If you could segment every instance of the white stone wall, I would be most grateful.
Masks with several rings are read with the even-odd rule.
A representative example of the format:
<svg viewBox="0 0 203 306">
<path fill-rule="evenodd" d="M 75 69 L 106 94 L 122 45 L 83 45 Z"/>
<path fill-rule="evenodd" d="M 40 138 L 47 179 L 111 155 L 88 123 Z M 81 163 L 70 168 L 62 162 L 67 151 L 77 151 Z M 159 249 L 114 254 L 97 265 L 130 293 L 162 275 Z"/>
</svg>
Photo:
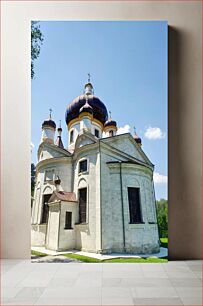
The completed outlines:
<svg viewBox="0 0 203 306">
<path fill-rule="evenodd" d="M 69 150 L 73 150 L 74 149 L 76 140 L 80 132 L 80 121 L 76 121 L 78 122 L 73 123 L 68 130 L 68 148 Z M 70 143 L 70 134 L 72 130 L 74 131 L 73 141 L 74 142 Z"/>
<path fill-rule="evenodd" d="M 60 213 L 60 209 L 59 207 L 60 203 L 55 203 L 57 204 L 53 204 L 49 205 L 49 213 L 47 230 L 46 243 L 46 248 L 48 249 L 57 251 L 58 249 L 59 239 L 59 231 Z"/>
<path fill-rule="evenodd" d="M 78 203 L 72 202 L 61 202 L 60 218 L 59 237 L 59 241 L 58 250 L 72 250 L 76 248 L 76 228 L 75 223 L 78 223 Z M 65 222 L 66 212 L 72 212 L 72 225 L 73 229 L 65 229 Z"/>
<path fill-rule="evenodd" d="M 32 214 L 31 221 L 32 224 L 40 224 L 42 219 L 43 209 L 43 194 L 52 194 L 55 189 L 55 185 L 53 181 L 45 181 L 45 171 L 54 169 L 54 173 L 60 177 L 61 181 L 60 189 L 68 192 L 72 192 L 73 185 L 72 174 L 72 168 L 71 157 L 68 163 L 66 159 L 65 162 L 56 163 L 53 158 L 53 163 L 48 163 L 44 166 L 41 167 L 37 174 L 36 181 L 35 195 L 34 193 L 35 200 L 33 204 Z M 32 245 L 44 245 L 44 238 L 41 238 L 42 234 L 34 232 L 31 237 L 31 241 Z"/>
<path fill-rule="evenodd" d="M 40 225 L 31 225 L 31 245 L 34 246 L 43 246 L 45 245 L 46 233 L 47 226 L 46 224 L 42 224 Z"/>
<path fill-rule="evenodd" d="M 159 250 L 158 237 L 158 231 L 157 224 L 149 224 L 147 220 L 152 219 L 152 213 L 155 222 L 155 200 L 153 197 L 153 192 L 151 179 L 152 175 L 152 171 L 150 170 L 145 171 L 143 166 L 122 163 L 122 181 L 124 216 L 125 238 L 126 251 L 136 253 L 155 252 Z M 102 211 L 102 248 L 105 252 L 109 252 L 113 251 L 120 252 L 124 251 L 122 214 L 121 197 L 120 174 L 120 164 L 113 164 L 107 165 L 106 162 L 111 161 L 115 161 L 115 157 L 111 156 L 104 152 L 103 152 L 101 157 L 102 163 L 102 170 L 101 174 L 102 180 L 102 201 L 101 205 Z M 144 224 L 129 224 L 129 212 L 128 191 L 127 187 L 140 187 L 140 195 L 142 215 Z"/>
<path fill-rule="evenodd" d="M 76 225 L 76 248 L 81 249 L 85 251 L 96 252 L 100 246 L 100 233 L 99 229 L 100 225 L 100 214 L 99 210 L 100 192 L 100 177 L 98 167 L 100 167 L 99 157 L 98 155 L 98 151 L 89 151 L 88 154 L 84 152 L 79 154 L 74 164 L 75 174 L 74 187 L 74 191 L 76 194 L 78 200 L 78 189 L 82 188 L 87 187 L 87 224 L 82 224 Z M 83 158 L 88 158 L 88 169 L 87 173 L 81 174 L 78 173 L 78 169 L 79 161 Z"/>
</svg>

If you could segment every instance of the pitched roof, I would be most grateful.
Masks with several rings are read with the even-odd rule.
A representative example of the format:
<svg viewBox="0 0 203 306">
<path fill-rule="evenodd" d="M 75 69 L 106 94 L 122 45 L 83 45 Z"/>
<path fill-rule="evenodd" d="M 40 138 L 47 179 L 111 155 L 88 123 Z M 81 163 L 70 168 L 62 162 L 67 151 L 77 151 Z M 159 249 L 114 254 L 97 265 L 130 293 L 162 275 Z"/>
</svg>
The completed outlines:
<svg viewBox="0 0 203 306">
<path fill-rule="evenodd" d="M 54 202 L 56 200 L 71 202 L 77 202 L 76 200 L 76 196 L 74 192 L 57 191 L 53 191 L 53 193 L 49 200 L 49 204 L 50 202 Z"/>
</svg>

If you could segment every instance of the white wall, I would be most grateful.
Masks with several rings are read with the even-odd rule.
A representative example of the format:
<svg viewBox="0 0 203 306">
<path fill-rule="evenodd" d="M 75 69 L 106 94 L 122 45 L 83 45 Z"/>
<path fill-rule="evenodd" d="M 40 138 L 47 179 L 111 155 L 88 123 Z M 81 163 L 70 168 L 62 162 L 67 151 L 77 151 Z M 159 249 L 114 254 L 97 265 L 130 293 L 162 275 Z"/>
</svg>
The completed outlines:
<svg viewBox="0 0 203 306">
<path fill-rule="evenodd" d="M 30 258 L 30 148 L 31 110 L 30 53 L 30 20 L 168 20 L 170 28 L 169 39 L 169 129 L 169 156 L 170 164 L 169 197 L 170 201 L 169 218 L 169 253 L 172 258 L 202 258 L 201 238 L 202 234 L 201 215 L 201 196 L 202 192 L 201 179 L 201 126 L 201 104 L 202 100 L 201 89 L 202 82 L 201 13 L 201 2 L 193 1 L 182 2 L 174 1 L 142 1 L 110 2 L 66 1 L 59 2 L 43 1 L 4 1 L 1 5 L 2 27 L 2 72 L 1 143 L 1 163 L 2 167 L 1 186 L 1 247 L 1 257 L 6 258 Z M 14 240 L 16 243 L 7 243 Z M 191 189 L 196 191 L 191 193 Z"/>
</svg>

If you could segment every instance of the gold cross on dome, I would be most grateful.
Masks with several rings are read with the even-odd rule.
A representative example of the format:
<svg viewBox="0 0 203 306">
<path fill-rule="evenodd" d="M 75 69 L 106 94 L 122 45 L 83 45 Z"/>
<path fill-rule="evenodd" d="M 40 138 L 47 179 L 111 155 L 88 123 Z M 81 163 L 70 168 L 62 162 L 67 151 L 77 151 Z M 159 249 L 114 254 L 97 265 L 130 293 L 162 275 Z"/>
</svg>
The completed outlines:
<svg viewBox="0 0 203 306">
<path fill-rule="evenodd" d="M 90 73 L 88 73 L 88 83 L 90 83 L 90 77 L 91 77 Z"/>
<path fill-rule="evenodd" d="M 49 109 L 50 115 L 49 113 L 50 119 L 52 118 L 51 115 L 53 110 L 51 108 Z"/>
</svg>

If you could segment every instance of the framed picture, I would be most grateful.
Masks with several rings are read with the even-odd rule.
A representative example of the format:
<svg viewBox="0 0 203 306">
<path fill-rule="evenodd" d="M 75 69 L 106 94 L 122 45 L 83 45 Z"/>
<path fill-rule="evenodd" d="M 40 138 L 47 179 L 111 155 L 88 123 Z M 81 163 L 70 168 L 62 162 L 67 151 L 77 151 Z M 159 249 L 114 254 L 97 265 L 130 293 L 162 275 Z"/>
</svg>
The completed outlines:
<svg viewBox="0 0 203 306">
<path fill-rule="evenodd" d="M 32 86 L 32 141 L 31 190 L 32 194 L 31 239 L 32 258 L 33 262 L 50 261 L 58 261 L 60 256 L 62 262 L 82 261 L 89 262 L 142 262 L 167 262 L 168 216 L 167 185 L 167 139 L 168 25 L 166 21 L 31 21 L 31 48 L 32 64 L 31 68 Z"/>
</svg>

